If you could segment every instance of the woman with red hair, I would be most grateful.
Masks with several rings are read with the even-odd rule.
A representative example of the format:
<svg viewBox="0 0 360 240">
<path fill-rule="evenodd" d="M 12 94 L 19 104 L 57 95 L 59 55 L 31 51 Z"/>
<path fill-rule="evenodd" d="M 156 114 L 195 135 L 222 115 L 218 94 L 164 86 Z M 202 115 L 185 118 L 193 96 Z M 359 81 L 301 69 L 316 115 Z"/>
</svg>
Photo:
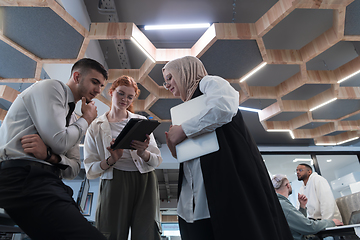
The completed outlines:
<svg viewBox="0 0 360 240">
<path fill-rule="evenodd" d="M 114 81 L 108 92 L 112 100 L 110 111 L 94 120 L 88 129 L 85 139 L 85 151 L 84 162 L 87 178 L 92 179 L 100 177 L 100 186 L 96 217 L 96 227 L 110 240 L 128 240 L 129 227 L 131 230 L 132 240 L 145 240 L 160 239 L 160 222 L 159 215 L 160 207 L 158 182 L 154 169 L 161 164 L 162 160 L 160 153 L 155 141 L 153 134 L 147 135 L 147 139 L 143 142 L 133 140 L 132 147 L 136 150 L 124 149 L 112 150 L 110 147 L 127 122 L 132 118 L 146 118 L 143 116 L 133 113 L 133 102 L 140 92 L 134 79 L 128 76 L 123 76 Z"/>
</svg>

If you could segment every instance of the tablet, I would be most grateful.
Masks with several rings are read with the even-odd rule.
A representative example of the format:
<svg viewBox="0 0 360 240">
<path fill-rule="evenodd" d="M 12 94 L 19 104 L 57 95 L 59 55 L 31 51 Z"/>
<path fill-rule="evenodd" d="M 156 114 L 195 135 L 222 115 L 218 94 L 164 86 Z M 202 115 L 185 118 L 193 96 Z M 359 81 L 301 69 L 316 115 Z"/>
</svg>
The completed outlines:
<svg viewBox="0 0 360 240">
<path fill-rule="evenodd" d="M 119 134 L 115 140 L 114 144 L 110 146 L 113 150 L 118 149 L 135 149 L 130 146 L 132 140 L 137 140 L 142 142 L 146 140 L 146 135 L 150 135 L 157 127 L 157 126 L 161 123 L 156 120 L 152 120 L 135 118 L 131 118 L 120 133 Z"/>
</svg>

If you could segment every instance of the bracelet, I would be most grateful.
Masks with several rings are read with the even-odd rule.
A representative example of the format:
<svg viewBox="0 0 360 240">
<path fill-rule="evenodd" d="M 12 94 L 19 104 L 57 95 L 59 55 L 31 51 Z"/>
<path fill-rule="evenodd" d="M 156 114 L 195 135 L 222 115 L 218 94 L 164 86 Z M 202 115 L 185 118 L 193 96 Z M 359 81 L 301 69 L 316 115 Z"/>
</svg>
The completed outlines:
<svg viewBox="0 0 360 240">
<path fill-rule="evenodd" d="M 114 165 L 115 165 L 115 163 L 111 164 L 110 165 L 108 161 L 111 156 L 106 159 L 106 164 L 110 167 Z"/>
</svg>

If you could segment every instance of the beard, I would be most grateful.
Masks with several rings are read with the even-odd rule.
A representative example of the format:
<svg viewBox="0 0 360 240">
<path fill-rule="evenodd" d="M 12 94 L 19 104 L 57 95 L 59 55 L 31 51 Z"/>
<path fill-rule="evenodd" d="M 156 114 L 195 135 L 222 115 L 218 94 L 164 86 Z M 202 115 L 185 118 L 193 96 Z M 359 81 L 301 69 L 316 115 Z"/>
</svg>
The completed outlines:
<svg viewBox="0 0 360 240">
<path fill-rule="evenodd" d="M 90 91 L 86 85 L 84 78 L 82 78 L 80 79 L 79 90 L 79 94 L 81 97 L 85 97 L 86 101 L 87 104 L 91 102 L 92 100 L 92 96 L 90 96 L 90 92 L 88 91 Z"/>
<path fill-rule="evenodd" d="M 298 181 L 300 181 L 304 180 L 306 176 L 304 174 L 303 176 L 299 176 L 298 179 Z"/>
</svg>

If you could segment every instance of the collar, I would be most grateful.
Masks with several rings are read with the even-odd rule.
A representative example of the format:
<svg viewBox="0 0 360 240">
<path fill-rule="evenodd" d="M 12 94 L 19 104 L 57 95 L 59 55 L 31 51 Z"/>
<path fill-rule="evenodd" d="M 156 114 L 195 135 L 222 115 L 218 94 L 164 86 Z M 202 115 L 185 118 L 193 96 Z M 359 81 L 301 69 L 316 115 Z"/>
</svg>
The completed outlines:
<svg viewBox="0 0 360 240">
<path fill-rule="evenodd" d="M 107 115 L 109 112 L 109 111 L 105 113 L 94 120 L 94 122 L 100 124 L 106 122 L 108 122 Z M 132 113 L 129 111 L 127 111 L 128 115 L 128 116 L 127 120 L 128 119 L 136 117 L 136 114 Z"/>
<path fill-rule="evenodd" d="M 311 172 L 313 173 L 309 176 L 306 186 L 303 181 L 303 186 L 305 187 L 309 185 L 309 183 L 313 177 L 313 176 L 318 175 L 316 172 Z"/>
<path fill-rule="evenodd" d="M 109 121 L 107 119 L 107 113 L 109 112 L 107 112 L 105 113 L 94 120 L 95 123 L 99 123 L 100 124 L 104 122 L 105 122 Z"/>
<path fill-rule="evenodd" d="M 313 173 L 310 175 L 307 183 L 309 183 L 309 182 L 313 177 L 314 176 L 319 175 L 315 172 L 311 172 Z"/>
<path fill-rule="evenodd" d="M 66 87 L 65 88 L 67 92 L 68 96 L 68 103 L 73 102 L 76 104 L 74 100 L 74 96 L 69 86 L 65 84 Z"/>
</svg>

